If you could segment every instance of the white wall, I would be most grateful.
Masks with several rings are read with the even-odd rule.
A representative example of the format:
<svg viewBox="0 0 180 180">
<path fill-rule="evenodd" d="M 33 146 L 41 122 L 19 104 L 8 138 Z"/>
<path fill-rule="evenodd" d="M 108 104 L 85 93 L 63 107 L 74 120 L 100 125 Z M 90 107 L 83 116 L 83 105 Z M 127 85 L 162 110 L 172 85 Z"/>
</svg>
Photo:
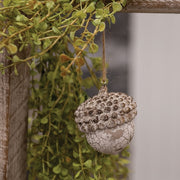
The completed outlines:
<svg viewBox="0 0 180 180">
<path fill-rule="evenodd" d="M 135 137 L 132 143 L 131 164 L 131 176 L 130 180 L 176 180 L 180 179 L 180 15 L 174 14 L 175 15 L 155 14 L 131 14 L 131 31 L 130 66 L 130 86 L 131 94 L 133 94 L 137 101 L 138 107 L 138 115 L 136 119 L 136 130 Z"/>
</svg>

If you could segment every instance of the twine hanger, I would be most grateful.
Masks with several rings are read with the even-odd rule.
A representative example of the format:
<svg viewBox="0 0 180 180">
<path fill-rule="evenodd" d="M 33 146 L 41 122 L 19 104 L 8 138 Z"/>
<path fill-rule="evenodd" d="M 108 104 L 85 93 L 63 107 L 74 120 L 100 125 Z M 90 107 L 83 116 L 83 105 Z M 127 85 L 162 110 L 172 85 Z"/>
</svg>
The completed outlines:
<svg viewBox="0 0 180 180">
<path fill-rule="evenodd" d="M 103 31 L 102 37 L 103 45 L 103 49 L 102 64 L 102 79 L 101 84 L 104 86 L 108 85 L 107 84 L 107 74 L 106 76 L 107 72 L 106 67 L 106 63 L 105 48 L 105 31 Z"/>
</svg>

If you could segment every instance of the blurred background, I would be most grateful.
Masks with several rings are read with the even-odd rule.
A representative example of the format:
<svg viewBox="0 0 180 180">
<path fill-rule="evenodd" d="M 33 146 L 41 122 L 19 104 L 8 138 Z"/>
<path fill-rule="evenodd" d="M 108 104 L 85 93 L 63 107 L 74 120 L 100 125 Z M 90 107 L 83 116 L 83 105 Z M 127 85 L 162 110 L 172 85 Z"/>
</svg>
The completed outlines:
<svg viewBox="0 0 180 180">
<path fill-rule="evenodd" d="M 131 173 L 130 180 L 175 180 L 180 179 L 180 129 L 180 119 L 179 115 L 180 111 L 180 60 L 180 15 L 176 14 L 132 14 L 130 17 L 130 40 L 128 65 L 129 71 L 129 92 L 136 98 L 138 106 L 138 115 L 136 119 L 136 132 L 135 137 L 131 145 L 131 165 L 130 169 Z"/>
<path fill-rule="evenodd" d="M 138 107 L 138 114 L 135 120 L 135 136 L 131 143 L 130 147 L 131 155 L 130 159 L 131 163 L 129 168 L 130 172 L 129 180 L 176 180 L 180 179 L 180 113 L 180 28 L 180 15 L 176 14 L 123 14 L 119 13 L 116 18 L 117 22 L 106 31 L 106 58 L 109 65 L 108 70 L 108 75 L 109 83 L 108 85 L 109 91 L 118 91 L 125 92 L 132 96 L 136 99 Z M 92 91 L 89 91 L 90 96 L 97 92 Z M 100 44 L 101 46 L 101 40 L 99 40 Z"/>
</svg>

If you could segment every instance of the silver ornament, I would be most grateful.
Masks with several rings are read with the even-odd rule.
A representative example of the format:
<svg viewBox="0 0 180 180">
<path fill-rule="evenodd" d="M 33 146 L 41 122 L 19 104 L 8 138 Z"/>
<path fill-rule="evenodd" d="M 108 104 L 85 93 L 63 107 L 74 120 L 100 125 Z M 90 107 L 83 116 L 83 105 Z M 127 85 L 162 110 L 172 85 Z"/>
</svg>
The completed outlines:
<svg viewBox="0 0 180 180">
<path fill-rule="evenodd" d="M 124 93 L 116 93 L 112 92 L 108 93 L 106 86 L 102 86 L 98 94 L 92 98 L 90 98 L 79 106 L 75 113 L 75 120 L 78 125 L 79 130 L 85 133 L 88 143 L 96 150 L 103 153 L 108 154 L 116 154 L 123 150 L 130 142 L 134 135 L 134 125 L 133 120 L 137 114 L 136 103 L 133 98 L 129 96 Z"/>
</svg>

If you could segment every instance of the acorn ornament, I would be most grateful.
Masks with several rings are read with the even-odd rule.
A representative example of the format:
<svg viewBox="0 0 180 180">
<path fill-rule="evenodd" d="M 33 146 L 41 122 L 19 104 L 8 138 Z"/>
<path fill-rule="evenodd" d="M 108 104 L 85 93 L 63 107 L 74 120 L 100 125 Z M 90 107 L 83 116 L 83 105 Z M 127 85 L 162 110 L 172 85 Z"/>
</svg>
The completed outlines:
<svg viewBox="0 0 180 180">
<path fill-rule="evenodd" d="M 105 53 L 105 33 L 103 33 L 103 56 L 102 60 L 103 68 L 102 86 L 97 95 L 87 100 L 79 106 L 75 112 L 75 122 L 77 123 L 79 130 L 85 134 L 88 142 L 96 151 L 101 152 L 107 154 L 117 154 L 123 150 L 130 142 L 134 135 L 134 125 L 133 120 L 137 113 L 136 107 L 136 103 L 132 97 L 127 95 L 124 93 L 107 92 L 106 81 L 106 76 Z"/>
<path fill-rule="evenodd" d="M 88 143 L 96 150 L 103 153 L 108 154 L 116 154 L 123 150 L 129 143 L 133 137 L 134 133 L 134 125 L 133 120 L 137 114 L 136 107 L 136 103 L 133 98 L 123 93 L 116 93 L 112 92 L 108 93 L 106 86 L 102 86 L 98 94 L 92 98 L 90 98 L 79 106 L 75 113 L 75 120 L 78 125 L 80 131 L 85 133 Z"/>
</svg>

